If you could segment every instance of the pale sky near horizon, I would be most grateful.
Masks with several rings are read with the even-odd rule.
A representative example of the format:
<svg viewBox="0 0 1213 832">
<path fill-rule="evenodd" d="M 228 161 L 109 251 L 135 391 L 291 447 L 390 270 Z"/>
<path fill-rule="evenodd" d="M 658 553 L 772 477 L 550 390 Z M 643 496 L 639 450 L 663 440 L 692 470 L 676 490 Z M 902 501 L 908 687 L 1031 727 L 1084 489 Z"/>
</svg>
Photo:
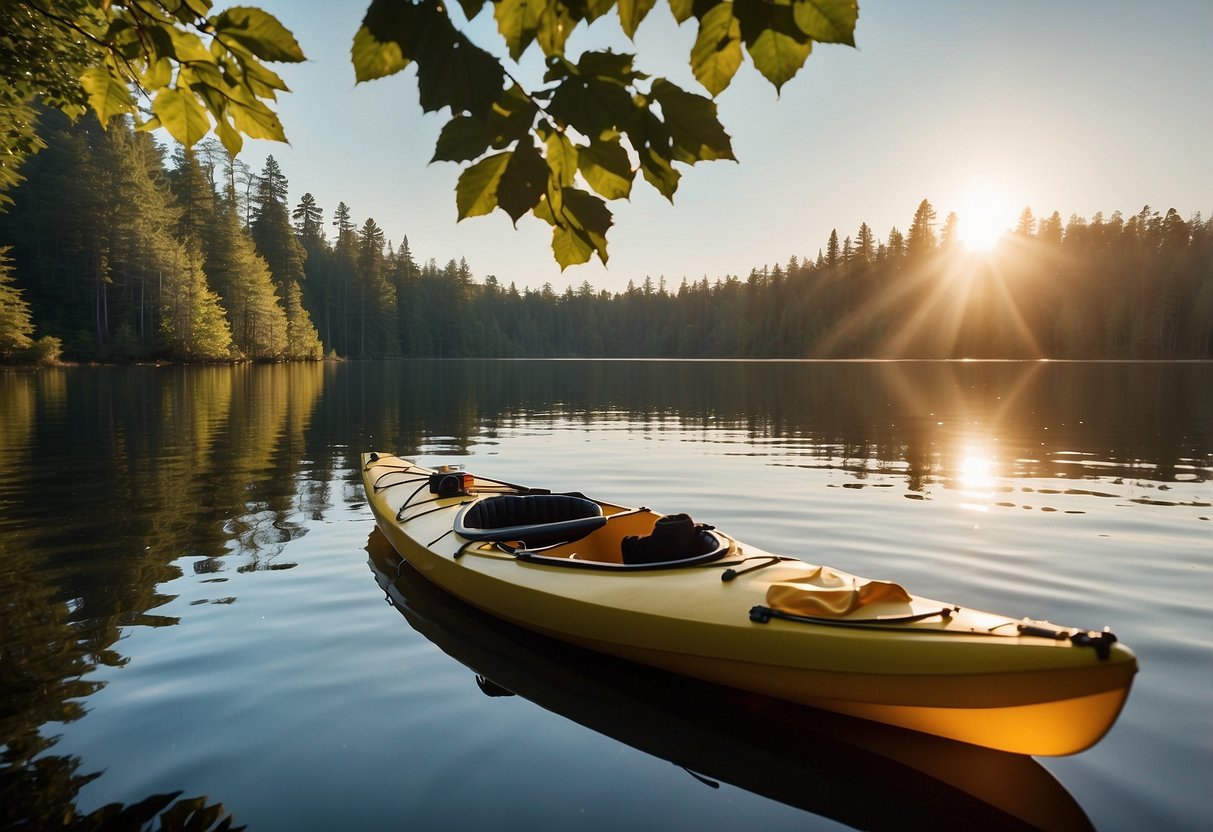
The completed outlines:
<svg viewBox="0 0 1213 832">
<path fill-rule="evenodd" d="M 596 261 L 561 271 L 551 256 L 549 226 L 527 215 L 515 230 L 503 211 L 457 223 L 453 189 L 460 169 L 452 163 L 427 164 L 446 114 L 423 114 L 417 100 L 415 70 L 356 86 L 348 50 L 369 1 L 263 0 L 251 2 L 275 14 L 297 36 L 310 62 L 275 66 L 292 89 L 277 104 L 291 145 L 248 141 L 240 157 L 257 171 L 272 153 L 289 179 L 291 204 L 310 191 L 330 221 L 338 200 L 347 202 L 358 225 L 371 216 L 395 244 L 406 235 L 418 261 L 466 258 L 478 282 L 490 273 L 521 288 L 589 284 L 616 291 L 650 276 L 676 289 L 682 278 L 721 277 L 816 254 L 836 227 L 841 240 L 866 221 L 882 241 L 894 225 L 904 233 L 921 199 L 929 199 L 941 222 L 948 212 L 976 219 L 983 210 L 1010 227 L 1026 205 L 1039 216 L 1125 212 L 1176 209 L 1186 218 L 1213 213 L 1213 94 L 1213 0 L 1167 0 L 1154 4 L 1109 0 L 994 2 L 861 0 L 855 48 L 820 44 L 779 97 L 747 60 L 716 102 L 739 162 L 709 162 L 686 168 L 672 206 L 637 175 L 630 201 L 614 201 L 606 268 Z M 694 21 L 677 27 L 664 3 L 656 6 L 630 45 L 613 17 L 579 29 L 568 51 L 608 47 L 637 54 L 637 68 L 702 94 L 687 65 Z M 474 41 L 501 55 L 488 7 L 465 29 Z M 534 77 L 542 63 L 534 45 L 523 58 L 522 73 Z"/>
</svg>

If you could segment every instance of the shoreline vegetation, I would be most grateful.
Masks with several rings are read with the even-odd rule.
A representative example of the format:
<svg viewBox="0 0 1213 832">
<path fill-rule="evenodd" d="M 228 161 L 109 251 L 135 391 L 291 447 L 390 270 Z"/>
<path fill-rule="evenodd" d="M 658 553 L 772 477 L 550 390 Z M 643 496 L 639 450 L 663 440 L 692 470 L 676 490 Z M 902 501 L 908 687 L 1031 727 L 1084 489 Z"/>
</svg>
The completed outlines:
<svg viewBox="0 0 1213 832">
<path fill-rule="evenodd" d="M 418 262 L 407 237 L 391 243 L 372 217 L 357 225 L 350 206 L 339 202 L 329 220 L 309 192 L 289 206 L 287 177 L 271 156 L 257 174 L 209 139 L 193 151 L 166 149 L 119 118 L 104 131 L 92 116 L 70 122 L 58 112 L 44 111 L 39 130 L 48 147 L 27 161 L 10 209 L 0 216 L 0 363 L 27 365 L 70 363 L 218 363 L 411 357 L 446 358 L 1010 359 L 1165 360 L 1213 358 L 1213 220 L 1145 207 L 1133 215 L 1036 216 L 1026 207 L 1014 228 L 989 250 L 967 250 L 959 240 L 957 214 L 940 219 L 927 199 L 921 201 L 904 232 L 894 227 L 882 239 L 864 222 L 852 234 L 834 230 L 821 248 L 737 275 L 682 277 L 677 285 L 649 275 L 620 293 L 596 289 L 588 281 L 562 292 L 505 284 L 491 273 L 476 281 L 466 259 Z"/>
</svg>

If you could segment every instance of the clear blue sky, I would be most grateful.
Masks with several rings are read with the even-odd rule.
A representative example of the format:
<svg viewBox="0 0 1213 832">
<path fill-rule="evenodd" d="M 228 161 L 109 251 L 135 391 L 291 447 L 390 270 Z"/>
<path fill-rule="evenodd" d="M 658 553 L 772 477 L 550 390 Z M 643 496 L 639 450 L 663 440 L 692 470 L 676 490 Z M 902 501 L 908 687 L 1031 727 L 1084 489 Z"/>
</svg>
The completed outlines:
<svg viewBox="0 0 1213 832">
<path fill-rule="evenodd" d="M 1079 214 L 1176 208 L 1184 217 L 1213 211 L 1213 96 L 1213 0 L 1167 0 L 1155 4 L 1114 0 L 992 2 L 861 0 L 856 49 L 821 44 L 779 97 L 747 61 L 717 103 L 739 162 L 701 163 L 685 173 L 672 206 L 638 177 L 631 200 L 610 203 L 616 222 L 608 236 L 610 261 L 559 270 L 550 255 L 548 226 L 528 216 L 514 229 L 504 212 L 457 223 L 453 190 L 459 169 L 451 163 L 427 164 L 446 114 L 423 114 L 417 102 L 415 71 L 355 86 L 348 48 L 367 5 L 357 0 L 260 0 L 297 35 L 310 60 L 305 65 L 277 67 L 293 90 L 278 105 L 291 143 L 248 142 L 241 158 L 258 170 L 271 152 L 290 180 L 292 204 L 310 190 L 330 218 L 338 201 L 346 201 L 358 223 L 372 216 L 395 243 L 406 235 L 418 260 L 466 257 L 478 281 L 490 274 L 522 286 L 581 284 L 619 291 L 630 281 L 714 278 L 817 253 L 834 227 L 845 238 L 866 221 L 883 240 L 894 225 L 904 232 L 920 200 L 929 199 L 942 220 L 950 210 L 973 218 L 984 209 L 1011 226 L 1026 205 L 1038 216 Z M 570 51 L 608 46 L 638 53 L 638 68 L 702 93 L 687 64 L 694 23 L 677 27 L 663 3 L 652 11 L 631 46 L 613 18 L 597 21 L 570 41 Z M 476 42 L 499 52 L 488 8 L 466 29 Z M 534 77 L 541 58 L 535 45 L 523 58 L 522 74 Z"/>
</svg>

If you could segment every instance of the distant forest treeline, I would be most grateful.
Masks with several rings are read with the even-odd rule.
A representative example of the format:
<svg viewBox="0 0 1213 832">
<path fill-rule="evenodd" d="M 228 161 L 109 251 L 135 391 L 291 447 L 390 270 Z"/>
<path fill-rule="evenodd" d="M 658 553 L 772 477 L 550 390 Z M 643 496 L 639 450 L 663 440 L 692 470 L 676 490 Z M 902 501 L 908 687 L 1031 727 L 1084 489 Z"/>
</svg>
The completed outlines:
<svg viewBox="0 0 1213 832">
<path fill-rule="evenodd" d="M 903 233 L 894 227 L 882 241 L 866 223 L 840 240 L 836 230 L 818 254 L 734 275 L 668 284 L 650 277 L 618 294 L 585 283 L 562 292 L 502 285 L 491 273 L 478 283 L 465 260 L 417 262 L 407 237 L 394 246 L 372 218 L 356 224 L 350 206 L 339 202 L 329 220 L 309 192 L 289 206 L 287 178 L 271 156 L 258 174 L 210 143 L 193 153 L 166 153 L 151 137 L 117 121 L 105 132 L 90 118 L 73 124 L 54 113 L 44 115 L 41 132 L 48 146 L 21 169 L 25 178 L 0 224 L 0 360 L 58 353 L 71 360 L 279 360 L 342 357 L 685 357 L 808 358 L 894 357 L 1213 358 L 1213 221 L 1145 208 L 1134 214 L 1062 219 L 1058 213 L 1037 220 L 1026 208 L 1014 232 L 990 253 L 970 253 L 958 242 L 955 213 L 939 222 L 932 204 L 923 199 Z"/>
</svg>

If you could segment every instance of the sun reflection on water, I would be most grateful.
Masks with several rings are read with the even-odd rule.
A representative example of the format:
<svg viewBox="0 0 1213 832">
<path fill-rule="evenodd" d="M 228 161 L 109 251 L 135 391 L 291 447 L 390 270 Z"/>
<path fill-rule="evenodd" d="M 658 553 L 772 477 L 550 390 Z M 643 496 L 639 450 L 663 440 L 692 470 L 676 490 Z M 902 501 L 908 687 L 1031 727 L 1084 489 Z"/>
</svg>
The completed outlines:
<svg viewBox="0 0 1213 832">
<path fill-rule="evenodd" d="M 959 464 L 957 472 L 957 481 L 968 490 L 977 491 L 986 491 L 994 485 L 994 465 L 992 460 L 986 455 L 970 451 L 966 451 Z"/>
<path fill-rule="evenodd" d="M 961 504 L 962 509 L 986 513 L 990 510 L 989 501 L 993 494 L 996 484 L 996 466 L 991 456 L 986 451 L 966 448 L 960 458 L 955 471 L 955 480 L 963 496 L 969 499 Z"/>
</svg>

